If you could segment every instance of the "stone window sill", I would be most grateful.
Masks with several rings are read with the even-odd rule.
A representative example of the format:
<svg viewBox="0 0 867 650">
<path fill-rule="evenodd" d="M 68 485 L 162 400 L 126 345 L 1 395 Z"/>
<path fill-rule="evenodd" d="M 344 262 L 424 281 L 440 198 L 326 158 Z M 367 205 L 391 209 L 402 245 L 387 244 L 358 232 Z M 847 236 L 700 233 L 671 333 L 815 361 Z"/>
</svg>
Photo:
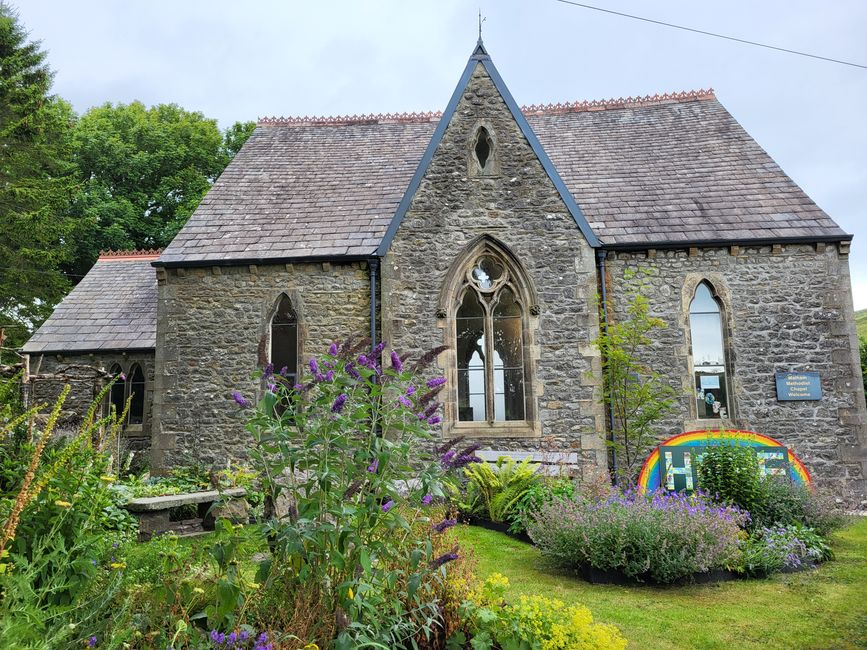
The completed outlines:
<svg viewBox="0 0 867 650">
<path fill-rule="evenodd" d="M 739 428 L 733 420 L 729 418 L 724 419 L 716 418 L 710 418 L 706 419 L 695 419 L 683 421 L 683 432 L 706 430 L 734 430 Z"/>
<path fill-rule="evenodd" d="M 444 425 L 443 437 L 492 438 L 537 438 L 541 436 L 540 428 L 536 423 L 525 421 L 517 421 L 513 422 L 455 422 Z"/>
</svg>

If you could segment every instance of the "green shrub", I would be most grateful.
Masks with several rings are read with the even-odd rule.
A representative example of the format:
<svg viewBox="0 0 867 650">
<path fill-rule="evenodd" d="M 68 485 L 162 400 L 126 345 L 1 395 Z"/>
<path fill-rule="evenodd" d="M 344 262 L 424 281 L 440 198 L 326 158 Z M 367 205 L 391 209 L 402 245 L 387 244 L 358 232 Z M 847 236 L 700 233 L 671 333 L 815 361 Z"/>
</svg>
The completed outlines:
<svg viewBox="0 0 867 650">
<path fill-rule="evenodd" d="M 833 558 L 833 552 L 826 540 L 813 529 L 796 525 L 757 529 L 742 545 L 742 553 L 736 566 L 737 571 L 750 576 L 763 577 L 786 569 L 793 570 L 812 566 L 817 563 Z"/>
<path fill-rule="evenodd" d="M 621 650 L 628 644 L 614 625 L 594 623 L 590 610 L 580 605 L 565 605 L 562 601 L 538 595 L 530 596 L 521 596 L 517 602 L 505 601 L 505 591 L 509 583 L 505 576 L 494 572 L 485 582 L 463 605 L 461 610 L 466 620 L 466 631 L 460 631 L 451 637 L 447 647 L 457 649 L 466 647 L 467 641 L 474 650 L 484 650 L 496 648 L 512 649 L 569 650 L 580 648 L 586 650 Z"/>
<path fill-rule="evenodd" d="M 507 456 L 501 456 L 493 467 L 490 463 L 478 463 L 472 464 L 464 469 L 466 480 L 465 494 L 458 507 L 464 512 L 497 522 L 506 522 L 517 514 L 519 504 L 533 487 L 540 485 L 542 479 L 538 472 L 538 465 L 532 463 L 529 457 L 520 463 Z"/>
<path fill-rule="evenodd" d="M 721 445 L 707 448 L 698 466 L 698 479 L 700 489 L 719 502 L 734 505 L 751 513 L 758 509 L 763 502 L 762 476 L 755 450 L 748 446 L 734 445 Z"/>
<path fill-rule="evenodd" d="M 763 482 L 760 501 L 751 512 L 752 522 L 752 529 L 775 526 L 798 525 L 815 529 L 820 535 L 825 535 L 844 526 L 849 520 L 842 505 L 831 494 L 820 488 L 804 486 L 782 478 L 767 476 Z"/>
<path fill-rule="evenodd" d="M 509 531 L 514 534 L 526 533 L 526 523 L 531 514 L 539 510 L 544 504 L 559 500 L 572 500 L 576 494 L 576 481 L 565 478 L 543 478 L 539 481 L 532 483 L 517 502 L 507 518 L 510 524 Z"/>
</svg>

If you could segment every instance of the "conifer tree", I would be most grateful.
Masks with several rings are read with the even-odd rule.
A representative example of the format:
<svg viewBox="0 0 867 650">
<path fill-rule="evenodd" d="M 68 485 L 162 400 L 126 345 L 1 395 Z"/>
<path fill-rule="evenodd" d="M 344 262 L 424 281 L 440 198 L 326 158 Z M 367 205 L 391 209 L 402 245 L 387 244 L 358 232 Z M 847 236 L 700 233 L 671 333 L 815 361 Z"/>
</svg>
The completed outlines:
<svg viewBox="0 0 867 650">
<path fill-rule="evenodd" d="M 68 289 L 69 283 L 59 269 L 66 256 L 65 239 L 69 224 L 67 209 L 72 189 L 70 146 L 74 114 L 69 104 L 51 93 L 52 73 L 46 62 L 46 53 L 39 42 L 30 40 L 16 13 L 6 4 L 0 2 L 0 325 L 8 335 L 7 346 L 22 344 L 34 327 L 42 322 Z"/>
</svg>

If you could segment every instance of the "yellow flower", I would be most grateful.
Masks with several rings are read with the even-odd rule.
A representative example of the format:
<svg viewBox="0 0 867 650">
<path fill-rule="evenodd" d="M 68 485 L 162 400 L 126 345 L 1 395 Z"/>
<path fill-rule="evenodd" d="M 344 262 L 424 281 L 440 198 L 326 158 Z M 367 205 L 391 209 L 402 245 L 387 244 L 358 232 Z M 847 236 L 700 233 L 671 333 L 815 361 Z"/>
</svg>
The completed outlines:
<svg viewBox="0 0 867 650">
<path fill-rule="evenodd" d="M 67 508 L 71 507 L 72 503 L 62 500 L 56 500 L 54 503 L 55 505 L 63 508 Z"/>
<path fill-rule="evenodd" d="M 348 591 L 348 597 L 350 600 L 354 599 L 354 593 L 351 587 L 350 587 Z"/>
<path fill-rule="evenodd" d="M 204 594 L 205 592 L 205 590 L 200 587 L 195 587 L 194 589 L 193 587 L 193 592 L 199 594 Z"/>
<path fill-rule="evenodd" d="M 126 563 L 124 562 L 115 562 L 110 564 L 111 569 L 121 569 L 126 568 Z"/>
<path fill-rule="evenodd" d="M 0 575 L 5 574 L 7 570 L 8 564 L 6 563 L 0 563 Z"/>
<path fill-rule="evenodd" d="M 318 645 L 315 643 L 309 643 L 302 648 L 302 650 L 320 650 Z"/>
</svg>

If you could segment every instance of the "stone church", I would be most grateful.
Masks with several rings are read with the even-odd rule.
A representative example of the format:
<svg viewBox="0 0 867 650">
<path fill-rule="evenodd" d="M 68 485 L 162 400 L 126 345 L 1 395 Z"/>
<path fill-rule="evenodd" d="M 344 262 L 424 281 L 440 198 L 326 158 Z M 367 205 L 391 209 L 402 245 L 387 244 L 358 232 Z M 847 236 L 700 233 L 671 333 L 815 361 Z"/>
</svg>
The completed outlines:
<svg viewBox="0 0 867 650">
<path fill-rule="evenodd" d="M 601 399 L 601 358 L 593 344 L 602 323 L 623 318 L 639 278 L 653 315 L 665 320 L 645 359 L 677 392 L 677 410 L 659 427 L 660 438 L 696 429 L 735 428 L 765 433 L 796 449 L 817 480 L 864 494 L 866 415 L 854 322 L 848 262 L 851 238 L 797 186 L 708 91 L 519 108 L 480 41 L 443 113 L 264 119 L 165 251 L 106 253 L 23 348 L 29 373 L 25 381 L 31 400 L 51 398 L 62 376 L 76 376 L 69 408 L 83 408 L 109 374 L 125 373 L 108 398 L 117 405 L 134 396 L 125 434 L 130 444 L 149 450 L 155 468 L 193 460 L 208 463 L 243 457 L 248 442 L 232 390 L 255 391 L 250 372 L 270 362 L 294 372 L 336 338 L 363 331 L 405 353 L 446 345 L 437 362 L 448 379 L 441 434 L 467 436 L 494 450 L 557 450 L 571 452 L 585 470 L 606 467 L 607 414 Z M 782 400 L 774 378 L 784 372 L 818 373 L 820 396 Z"/>
</svg>

